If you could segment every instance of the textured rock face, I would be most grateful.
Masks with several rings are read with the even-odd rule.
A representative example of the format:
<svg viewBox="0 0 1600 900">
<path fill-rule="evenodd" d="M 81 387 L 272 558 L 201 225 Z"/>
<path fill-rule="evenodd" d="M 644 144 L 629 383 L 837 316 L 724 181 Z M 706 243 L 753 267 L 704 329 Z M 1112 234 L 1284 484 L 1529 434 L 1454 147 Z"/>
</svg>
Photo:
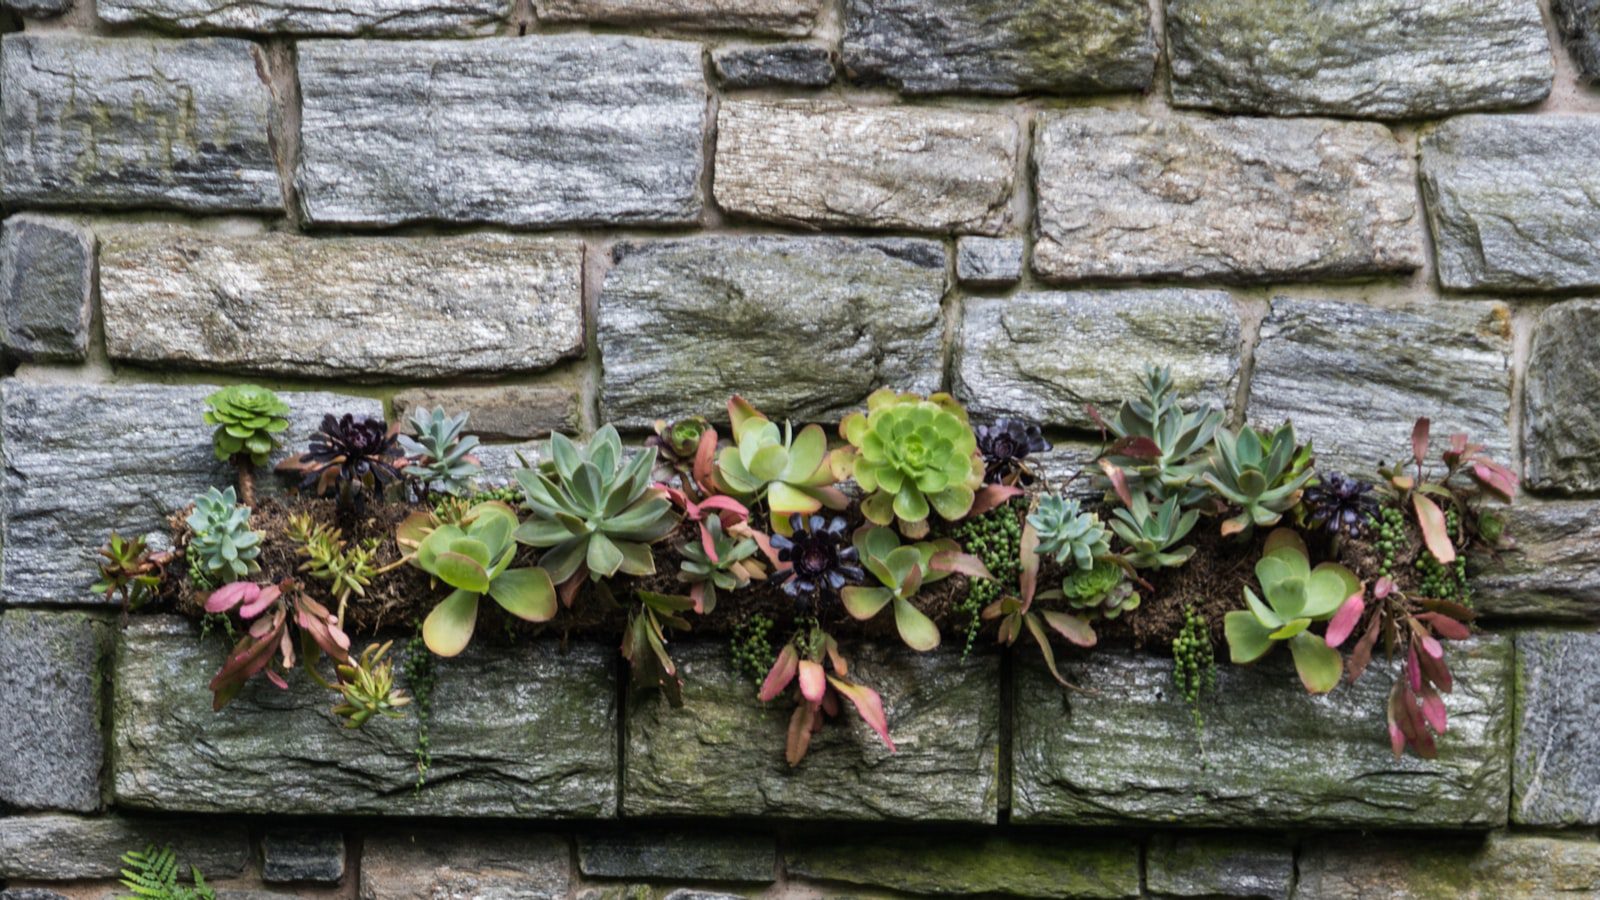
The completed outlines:
<svg viewBox="0 0 1600 900">
<path fill-rule="evenodd" d="M 1600 3 L 1595 0 L 1552 0 L 1552 11 L 1568 50 L 1582 77 L 1591 82 L 1600 77 Z"/>
<path fill-rule="evenodd" d="M 1320 114 L 1368 118 L 1414 118 L 1535 103 L 1550 94 L 1555 69 L 1538 4 L 1527 0 L 1348 0 L 1332 5 L 1283 0 L 1244 4 L 1228 0 L 1167 0 L 1166 19 L 1173 78 L 1172 99 L 1177 105 L 1276 115 Z"/>
<path fill-rule="evenodd" d="M 1586 162 L 1600 153 L 1600 122 L 1589 116 L 1473 116 L 1454 118 L 1425 135 L 1421 142 L 1421 171 L 1423 191 L 1436 250 L 1440 284 L 1452 289 L 1537 291 L 1600 286 L 1600 175 Z"/>
<path fill-rule="evenodd" d="M 1152 361 L 1172 369 L 1176 386 L 1188 398 L 1220 408 L 1230 405 L 1238 378 L 1240 326 L 1237 310 L 1225 292 L 1170 289 L 1028 293 L 1002 298 L 966 298 L 955 369 L 955 393 L 980 417 L 1020 416 L 1054 425 L 1092 427 L 1083 405 L 1091 402 L 1110 415 L 1122 399 L 1137 395 L 1144 366 Z"/>
<path fill-rule="evenodd" d="M 825 46 L 803 42 L 791 42 L 771 45 L 734 46 L 718 48 L 712 52 L 713 65 L 723 86 L 733 89 L 783 86 L 806 87 L 820 87 L 831 83 L 836 75 L 832 52 Z"/>
<path fill-rule="evenodd" d="M 1089 110 L 1042 115 L 1033 151 L 1038 202 L 1033 270 L 1044 279 L 1060 281 L 1170 277 L 1250 281 L 1358 276 L 1412 271 L 1423 259 L 1411 160 L 1390 132 L 1379 124 L 1310 119 L 1212 119 L 1183 115 L 1157 119 L 1131 111 Z"/>
<path fill-rule="evenodd" d="M 957 280 L 964 284 L 981 287 L 1005 286 L 1021 279 L 1025 246 L 1020 238 L 996 238 L 968 236 L 959 239 L 957 245 Z"/>
<path fill-rule="evenodd" d="M 5 0 L 0 5 L 9 10 L 30 18 L 48 18 L 58 16 L 72 8 L 74 0 Z"/>
<path fill-rule="evenodd" d="M 916 654 L 902 648 L 876 644 L 845 648 L 853 676 L 883 696 L 891 733 L 900 749 L 893 755 L 852 711 L 844 711 L 815 736 L 806 759 L 795 769 L 784 761 L 785 728 L 793 708 L 786 702 L 758 703 L 755 684 L 730 669 L 727 646 L 714 643 L 674 645 L 672 653 L 684 681 L 684 708 L 673 709 L 657 694 L 638 694 L 629 701 L 623 797 L 625 816 L 763 817 L 789 819 L 994 823 L 996 816 L 999 659 L 979 652 L 962 664 L 958 654 Z"/>
<path fill-rule="evenodd" d="M 310 41 L 297 45 L 299 81 L 302 96 L 301 157 L 297 179 L 305 214 L 312 223 L 377 227 L 415 221 L 481 222 L 530 227 L 588 223 L 657 225 L 693 223 L 701 212 L 700 174 L 706 99 L 699 45 L 638 38 L 571 35 L 436 42 Z"/>
<path fill-rule="evenodd" d="M 50 206 L 164 207 L 203 211 L 268 211 L 282 209 L 282 194 L 268 135 L 271 99 L 262 50 L 247 41 L 227 39 L 177 41 L 103 38 L 60 34 L 11 34 L 1 43 L 0 142 L 4 164 L 0 174 L 0 193 L 8 203 Z"/>
<path fill-rule="evenodd" d="M 511 0 L 452 0 L 444 4 L 433 0 L 311 0 L 107 0 L 97 0 L 97 12 L 102 19 L 117 24 L 137 24 L 173 29 L 212 31 L 238 31 L 269 34 L 371 34 L 393 36 L 489 35 L 511 13 Z"/>
<path fill-rule="evenodd" d="M 0 693 L 0 803 L 22 809 L 52 809 L 91 812 L 101 808 L 101 772 L 104 756 L 102 689 L 111 642 L 111 626 L 81 613 L 53 613 L 14 609 L 0 615 Z"/>
<path fill-rule="evenodd" d="M 261 839 L 262 861 L 261 873 L 263 881 L 274 883 L 307 882 L 335 884 L 342 879 L 345 868 L 345 842 L 343 834 L 337 831 L 319 830 L 277 830 L 266 833 Z"/>
<path fill-rule="evenodd" d="M 1092 0 L 1070 3 L 1035 0 L 847 0 L 843 58 L 852 77 L 869 82 L 887 82 L 909 93 L 962 92 L 996 94 L 1144 90 L 1150 86 L 1157 54 L 1148 5 L 1138 0 Z"/>
<path fill-rule="evenodd" d="M 4 304 L 0 324 L 0 348 L 15 359 L 34 361 L 79 361 L 85 358 L 90 324 L 94 261 L 94 237 L 88 230 L 68 220 L 20 213 L 7 219 L 0 234 L 0 304 Z"/>
<path fill-rule="evenodd" d="M 119 876 L 121 853 L 153 846 L 171 846 L 184 864 L 197 866 L 212 880 L 241 874 L 251 854 L 247 827 L 239 821 L 209 821 L 202 823 L 172 819 L 144 820 L 111 816 L 89 818 L 58 814 L 37 815 L 0 817 L 0 878 L 33 879 L 49 881 L 92 878 L 110 879 Z"/>
<path fill-rule="evenodd" d="M 430 410 L 442 407 L 449 414 L 470 413 L 466 431 L 485 439 L 519 440 L 545 437 L 555 430 L 572 436 L 580 430 L 582 400 L 576 385 L 539 384 L 535 385 L 496 385 L 491 387 L 419 388 L 405 390 L 395 394 L 394 405 L 397 415 L 406 418 L 418 407 Z"/>
<path fill-rule="evenodd" d="M 1533 487 L 1560 492 L 1590 492 L 1600 489 L 1600 421 L 1592 412 L 1600 409 L 1600 362 L 1594 350 L 1600 343 L 1600 300 L 1580 300 L 1554 305 L 1541 314 L 1527 371 L 1526 424 L 1527 479 Z"/>
<path fill-rule="evenodd" d="M 1337 837 L 1308 841 L 1300 857 L 1297 896 L 1347 900 L 1381 897 L 1391 900 L 1430 900 L 1444 896 L 1466 900 L 1543 900 L 1555 896 L 1584 896 L 1600 892 L 1600 844 L 1590 841 L 1528 835 L 1492 835 L 1487 837 L 1455 840 L 1395 840 L 1393 836 Z"/>
<path fill-rule="evenodd" d="M 1487 615 L 1552 620 L 1578 621 L 1600 619 L 1600 501 L 1536 502 L 1521 496 L 1514 505 L 1494 510 L 1505 520 L 1505 532 L 1516 540 L 1516 550 L 1471 561 L 1472 585 L 1480 609 Z"/>
<path fill-rule="evenodd" d="M 565 839 L 541 834 L 462 833 L 453 831 L 384 834 L 366 839 L 360 882 L 361 900 L 433 900 L 444 897 L 471 897 L 486 900 L 554 900 L 568 896 L 571 878 L 568 864 L 569 848 Z"/>
<path fill-rule="evenodd" d="M 1026 658 L 1016 669 L 1012 822 L 1085 825 L 1142 822 L 1182 822 L 1185 826 L 1479 828 L 1505 824 L 1510 784 L 1511 641 L 1492 637 L 1449 646 L 1447 652 L 1457 687 L 1447 700 L 1450 730 L 1440 741 L 1439 760 L 1393 759 L 1388 740 L 1384 706 L 1396 666 L 1374 665 L 1360 681 L 1319 699 L 1307 697 L 1283 651 L 1253 667 L 1219 666 L 1220 697 L 1248 697 L 1250 702 L 1212 704 L 1206 707 L 1205 741 L 1196 734 L 1187 706 L 1171 687 L 1171 660 L 1102 650 L 1068 663 L 1062 672 L 1074 683 L 1097 692 L 1064 694 L 1035 656 Z"/>
<path fill-rule="evenodd" d="M 719 108 L 714 190 L 717 202 L 730 213 L 786 224 L 997 234 L 1010 222 L 1020 131 L 1017 121 L 1002 115 L 931 108 L 851 106 L 833 100 L 726 101 Z"/>
<path fill-rule="evenodd" d="M 582 353 L 582 245 L 576 241 L 481 235 L 427 238 L 308 238 L 281 233 L 234 237 L 165 226 L 106 232 L 100 260 L 102 303 L 108 352 L 112 358 L 155 365 L 371 380 L 533 370 Z"/>
<path fill-rule="evenodd" d="M 610 834 L 581 838 L 578 843 L 578 864 L 584 876 L 606 878 L 640 878 L 761 883 L 774 881 L 777 851 L 773 838 L 754 834 L 706 833 L 697 828 L 694 833 L 650 831 L 643 834 Z"/>
<path fill-rule="evenodd" d="M 1138 842 L 1120 837 L 1044 841 L 1025 837 L 948 840 L 913 837 L 882 836 L 869 841 L 806 840 L 786 848 L 786 871 L 793 875 L 921 894 L 961 895 L 998 895 L 1043 898 L 1132 898 L 1141 896 Z"/>
<path fill-rule="evenodd" d="M 1511 333 L 1509 308 L 1500 303 L 1462 301 L 1385 309 L 1356 303 L 1277 298 L 1262 326 L 1251 389 L 1249 420 L 1258 426 L 1274 427 L 1291 418 L 1299 438 L 1313 440 L 1320 466 L 1372 476 L 1380 462 L 1409 458 L 1411 433 L 1417 416 L 1430 416 L 1435 442 L 1443 442 L 1448 434 L 1464 431 L 1499 461 L 1510 462 Z"/>
<path fill-rule="evenodd" d="M 633 25 L 654 25 L 688 29 L 748 31 L 790 35 L 804 35 L 810 32 L 823 6 L 823 0 L 535 0 L 534 6 L 542 22 L 562 22 L 583 21 Z"/>
<path fill-rule="evenodd" d="M 1517 712 L 1511 819 L 1525 825 L 1567 827 L 1600 825 L 1600 735 L 1594 730 L 1593 711 L 1600 706 L 1600 635 L 1572 633 L 1525 633 L 1517 635 Z"/>
<path fill-rule="evenodd" d="M 1149 891 L 1156 896 L 1209 898 L 1224 897 L 1287 899 L 1296 873 L 1292 845 L 1280 837 L 1261 835 L 1161 835 L 1153 839 L 1146 854 L 1146 880 Z"/>
<path fill-rule="evenodd" d="M 295 678 L 286 692 L 255 682 L 222 713 L 213 713 L 207 683 L 220 662 L 219 645 L 198 643 L 186 621 L 154 616 L 127 627 L 119 647 L 113 707 L 113 785 L 119 806 L 169 811 L 336 815 L 341 814 L 424 815 L 462 817 L 599 818 L 614 816 L 616 803 L 615 682 L 611 648 L 577 643 L 563 656 L 554 642 L 534 642 L 490 652 L 475 648 L 459 660 L 439 663 L 430 733 L 433 761 L 425 787 L 415 792 L 414 720 L 369 721 L 356 745 L 329 721 L 330 694 L 306 678 Z"/>
<path fill-rule="evenodd" d="M 770 416 L 834 420 L 881 385 L 924 392 L 938 389 L 943 368 L 941 299 L 946 285 L 946 253 L 936 242 L 910 239 L 861 240 L 834 238 L 708 238 L 620 246 L 600 296 L 597 336 L 604 364 L 600 418 L 620 426 L 641 427 L 655 419 L 714 413 L 726 397 L 738 391 Z"/>
<path fill-rule="evenodd" d="M 87 591 L 95 578 L 97 552 L 113 529 L 129 537 L 163 529 L 167 515 L 210 487 L 234 482 L 233 467 L 215 461 L 210 428 L 202 422 L 203 399 L 216 388 L 208 386 L 41 385 L 8 379 L 0 383 L 0 438 L 5 466 L 0 501 L 0 597 L 12 604 L 56 603 L 107 604 L 106 598 Z M 290 429 L 281 437 L 284 447 L 273 461 L 304 445 L 327 413 L 383 416 L 380 402 L 336 394 L 287 392 L 280 395 L 291 404 Z M 270 490 L 276 479 L 261 477 L 257 489 Z"/>
</svg>

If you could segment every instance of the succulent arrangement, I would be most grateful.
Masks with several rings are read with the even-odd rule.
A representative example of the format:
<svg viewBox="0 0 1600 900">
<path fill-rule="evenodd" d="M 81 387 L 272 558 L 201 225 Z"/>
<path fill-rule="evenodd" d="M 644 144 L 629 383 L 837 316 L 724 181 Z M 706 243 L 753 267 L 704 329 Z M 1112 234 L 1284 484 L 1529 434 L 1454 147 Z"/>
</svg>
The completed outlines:
<svg viewBox="0 0 1600 900">
<path fill-rule="evenodd" d="M 897 522 L 904 535 L 916 539 L 928 534 L 930 510 L 949 522 L 961 519 L 971 511 L 986 468 L 965 410 L 948 394 L 935 394 L 929 397 L 880 389 L 868 397 L 866 413 L 853 413 L 842 421 L 839 431 L 851 448 L 840 452 L 832 474 L 838 479 L 851 476 L 867 495 L 861 502 L 861 512 L 869 521 L 882 526 Z"/>
<path fill-rule="evenodd" d="M 396 438 L 412 463 L 404 469 L 404 474 L 418 481 L 425 489 L 458 496 L 468 493 L 483 469 L 472 453 L 480 441 L 476 436 L 463 434 L 469 415 L 465 413 L 450 417 L 442 408 L 428 410 L 418 407 L 413 413 L 409 423 L 415 433 L 415 437 L 401 433 Z"/>
<path fill-rule="evenodd" d="M 213 445 L 217 460 L 234 462 L 238 468 L 240 495 L 245 505 L 255 505 L 253 467 L 266 466 L 270 452 L 280 447 L 277 436 L 288 429 L 289 405 L 272 391 L 255 385 L 242 384 L 224 387 L 205 398 L 206 410 L 203 417 L 206 424 L 214 426 Z"/>
<path fill-rule="evenodd" d="M 186 521 L 192 535 L 189 548 L 192 576 L 199 584 L 210 585 L 243 578 L 259 570 L 258 559 L 261 536 L 249 527 L 251 508 L 239 504 L 233 486 L 221 492 L 214 487 L 194 499 L 194 509 Z"/>
</svg>

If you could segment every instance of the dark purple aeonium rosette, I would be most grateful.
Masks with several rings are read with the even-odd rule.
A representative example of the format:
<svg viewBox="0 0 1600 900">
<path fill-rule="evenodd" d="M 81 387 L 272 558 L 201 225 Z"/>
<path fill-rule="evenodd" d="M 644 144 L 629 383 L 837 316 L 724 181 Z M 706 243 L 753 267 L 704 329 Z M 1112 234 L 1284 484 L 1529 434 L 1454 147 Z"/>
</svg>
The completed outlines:
<svg viewBox="0 0 1600 900">
<path fill-rule="evenodd" d="M 1039 425 L 1017 419 L 1003 418 L 989 425 L 980 425 L 975 430 L 979 449 L 985 462 L 985 484 L 1030 484 L 1034 480 L 1023 461 L 1028 455 L 1049 451 L 1052 446 L 1043 436 Z"/>
<path fill-rule="evenodd" d="M 778 556 L 781 566 L 774 574 L 784 592 L 790 596 L 808 601 L 819 593 L 834 595 L 847 584 L 860 582 L 865 577 L 855 548 L 846 537 L 847 523 L 843 517 L 835 516 L 830 519 L 820 515 L 811 515 L 808 520 L 797 513 L 790 517 L 792 536 L 774 534 L 770 541 Z"/>
<path fill-rule="evenodd" d="M 1369 519 L 1378 513 L 1378 502 L 1372 494 L 1375 486 L 1338 472 L 1331 472 L 1321 476 L 1319 483 L 1306 489 L 1304 501 L 1311 523 L 1332 533 L 1355 537 L 1365 533 Z"/>
</svg>

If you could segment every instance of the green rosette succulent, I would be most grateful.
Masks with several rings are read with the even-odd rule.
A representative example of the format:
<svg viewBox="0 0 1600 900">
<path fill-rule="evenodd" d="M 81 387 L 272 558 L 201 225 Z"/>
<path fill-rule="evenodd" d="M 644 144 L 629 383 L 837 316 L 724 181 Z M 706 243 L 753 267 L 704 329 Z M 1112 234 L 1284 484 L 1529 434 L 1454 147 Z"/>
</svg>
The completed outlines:
<svg viewBox="0 0 1600 900">
<path fill-rule="evenodd" d="M 949 394 L 937 393 L 927 397 L 880 388 L 867 399 L 867 412 L 850 414 L 841 424 L 840 432 L 852 449 L 836 453 L 836 476 L 847 471 L 867 494 L 860 506 L 867 520 L 885 526 L 898 520 L 902 533 L 914 538 L 926 535 L 930 510 L 951 521 L 962 519 L 972 507 L 977 489 L 982 486 L 985 468 L 966 412 Z"/>
<path fill-rule="evenodd" d="M 1105 425 L 1116 439 L 1103 459 L 1121 472 L 1130 491 L 1146 493 L 1157 505 L 1176 495 L 1185 508 L 1202 502 L 1207 492 L 1198 482 L 1207 464 L 1203 454 L 1223 423 L 1224 414 L 1204 404 L 1187 413 L 1180 404 L 1170 369 L 1147 365 L 1141 380 L 1145 395 L 1123 402 L 1116 416 Z M 1108 479 L 1100 475 L 1095 482 L 1104 488 L 1112 487 Z"/>
<path fill-rule="evenodd" d="M 1270 527 L 1277 524 L 1285 513 L 1298 504 L 1304 488 L 1313 476 L 1311 446 L 1298 446 L 1292 424 L 1286 423 L 1274 431 L 1264 434 L 1248 426 L 1243 427 L 1236 436 L 1225 430 L 1217 431 L 1214 441 L 1215 451 L 1202 478 L 1205 485 L 1225 501 L 1241 508 L 1241 513 L 1222 522 L 1221 530 L 1223 535 L 1248 534 L 1254 526 Z"/>
<path fill-rule="evenodd" d="M 818 425 L 805 426 L 796 436 L 787 422 L 781 429 L 741 397 L 735 396 L 727 403 L 734 444 L 721 450 L 717 459 L 717 479 L 725 492 L 739 499 L 766 499 L 774 526 L 780 533 L 789 534 L 789 519 L 796 514 L 806 516 L 817 512 L 824 506 L 837 510 L 845 509 L 849 500 L 836 488 L 825 433 Z"/>
<path fill-rule="evenodd" d="M 1114 619 L 1140 605 L 1142 599 L 1120 565 L 1109 559 L 1097 559 L 1090 568 L 1074 571 L 1064 576 L 1061 591 L 1039 595 L 1045 598 L 1057 596 L 1066 601 L 1068 605 L 1088 618 Z"/>
<path fill-rule="evenodd" d="M 192 534 L 188 550 L 191 569 L 202 577 L 207 584 L 219 584 L 243 579 L 250 574 L 259 571 L 260 534 L 249 528 L 251 508 L 238 504 L 234 487 L 221 491 L 214 487 L 194 499 L 194 510 L 186 520 Z"/>
<path fill-rule="evenodd" d="M 1178 567 L 1182 565 L 1197 551 L 1193 545 L 1175 547 L 1192 529 L 1199 518 L 1196 510 L 1181 511 L 1180 498 L 1171 496 L 1157 510 L 1152 510 L 1145 494 L 1133 494 L 1131 507 L 1115 509 L 1111 528 L 1128 546 L 1127 561 L 1138 568 Z"/>
<path fill-rule="evenodd" d="M 437 655 L 448 657 L 458 655 L 469 643 L 475 629 L 480 598 L 486 593 L 510 614 L 531 622 L 548 621 L 556 613 L 556 597 L 551 575 L 540 567 L 509 568 L 518 548 L 513 536 L 518 526 L 517 515 L 508 504 L 489 500 L 472 508 L 457 524 L 440 524 L 418 544 L 412 563 L 453 589 L 425 618 L 421 632 L 427 647 Z"/>
<path fill-rule="evenodd" d="M 854 537 L 853 544 L 863 565 L 879 582 L 878 586 L 851 585 L 842 589 L 841 598 L 846 611 L 857 620 L 865 621 L 874 617 L 887 606 L 891 606 L 899 635 L 908 646 L 919 651 L 929 651 L 938 646 L 941 638 L 936 624 L 913 605 L 912 601 L 922 587 L 947 577 L 957 569 L 947 566 L 935 566 L 935 557 L 944 554 L 947 560 L 961 555 L 959 546 L 951 538 L 902 545 L 892 529 L 881 527 L 861 528 Z"/>
<path fill-rule="evenodd" d="M 229 385 L 207 396 L 204 423 L 217 427 L 212 436 L 216 459 L 225 461 L 244 457 L 257 466 L 265 465 L 271 452 L 279 446 L 275 436 L 288 428 L 289 405 L 272 391 L 252 384 Z"/>
<path fill-rule="evenodd" d="M 1079 500 L 1068 500 L 1056 495 L 1041 496 L 1037 509 L 1028 518 L 1038 537 L 1037 552 L 1042 556 L 1050 556 L 1063 565 L 1070 559 L 1080 570 L 1094 568 L 1096 558 L 1110 554 L 1110 534 L 1095 513 L 1081 511 Z"/>
<path fill-rule="evenodd" d="M 479 443 L 478 437 L 463 433 L 470 414 L 464 412 L 454 416 L 448 416 L 442 407 L 431 410 L 419 406 L 412 413 L 409 423 L 416 434 L 415 438 L 405 434 L 396 435 L 398 442 L 411 461 L 404 473 L 441 492 L 459 496 L 469 493 L 475 480 L 483 471 L 472 452 Z"/>
<path fill-rule="evenodd" d="M 1224 616 L 1224 630 L 1234 664 L 1247 664 L 1262 658 L 1279 643 L 1288 642 L 1298 674 L 1308 691 L 1323 694 L 1336 686 L 1342 673 L 1342 659 L 1338 651 L 1328 646 L 1324 638 L 1307 631 L 1312 623 L 1331 619 L 1350 598 L 1362 595 L 1365 589 L 1354 573 L 1340 564 L 1325 562 L 1312 569 L 1304 541 L 1291 529 L 1278 529 L 1268 536 L 1262 557 L 1254 568 L 1265 598 L 1264 602 L 1247 586 L 1242 590 L 1247 609 L 1231 611 Z"/>
</svg>

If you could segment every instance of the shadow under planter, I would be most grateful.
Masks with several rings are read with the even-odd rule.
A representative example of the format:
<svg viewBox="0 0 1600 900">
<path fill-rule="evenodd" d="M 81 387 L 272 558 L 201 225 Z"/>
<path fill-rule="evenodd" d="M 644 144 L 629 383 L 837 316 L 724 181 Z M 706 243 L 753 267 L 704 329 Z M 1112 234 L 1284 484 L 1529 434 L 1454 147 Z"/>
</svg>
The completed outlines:
<svg viewBox="0 0 1600 900">
<path fill-rule="evenodd" d="M 208 683 L 225 656 L 221 640 L 198 640 L 192 623 L 173 617 L 139 617 L 126 626 L 118 645 L 113 711 L 113 781 L 116 803 L 126 807 L 188 812 L 415 815 L 579 819 L 615 817 L 617 804 L 616 656 L 610 645 L 576 644 L 564 654 L 553 640 L 470 651 L 457 660 L 438 660 L 430 734 L 432 764 L 425 786 L 415 789 L 416 720 L 375 718 L 360 730 L 346 730 L 330 712 L 335 696 L 298 672 L 285 692 L 257 679 L 221 712 L 212 712 Z"/>
</svg>

